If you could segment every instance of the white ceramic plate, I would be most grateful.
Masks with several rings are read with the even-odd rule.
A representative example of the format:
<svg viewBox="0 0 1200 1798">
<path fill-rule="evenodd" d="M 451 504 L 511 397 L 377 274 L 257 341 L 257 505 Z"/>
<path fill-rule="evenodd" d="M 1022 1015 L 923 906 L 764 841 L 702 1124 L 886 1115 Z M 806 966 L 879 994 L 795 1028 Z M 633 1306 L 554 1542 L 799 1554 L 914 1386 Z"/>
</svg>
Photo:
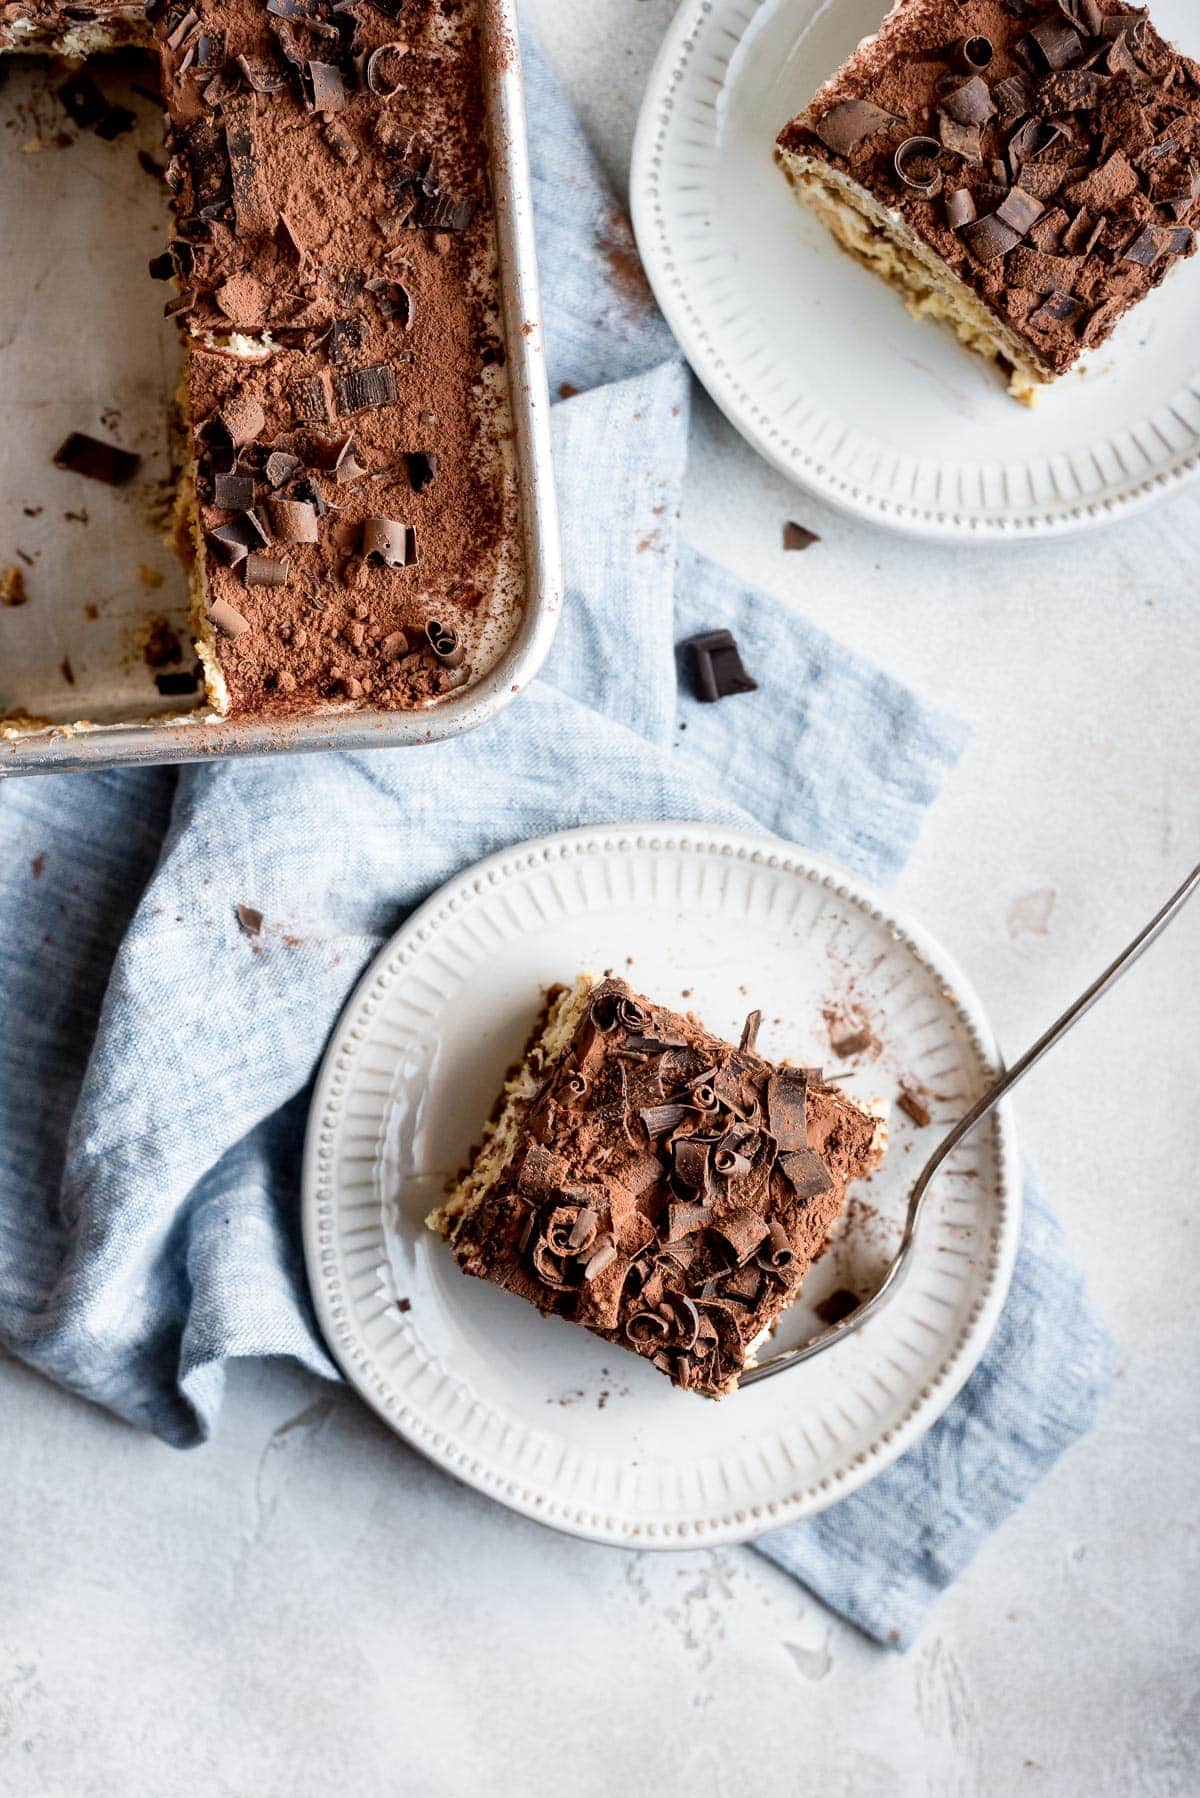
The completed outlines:
<svg viewBox="0 0 1200 1798">
<path fill-rule="evenodd" d="M 802 1367 L 716 1404 L 674 1389 L 645 1362 L 463 1274 L 422 1221 L 464 1159 L 535 1017 L 544 985 L 611 968 L 665 1003 L 693 1007 L 711 1028 L 733 1035 L 755 1002 L 767 1011 L 760 1040 L 766 1053 L 834 1066 L 829 1037 L 862 1019 L 880 1045 L 854 1062 L 848 1091 L 893 1100 L 904 1077 L 930 1087 L 938 1124 L 954 1119 L 990 1083 L 997 1053 L 976 999 L 940 949 L 847 875 L 771 839 L 688 826 L 632 826 L 544 838 L 486 861 L 445 887 L 404 926 L 363 978 L 334 1035 L 315 1093 L 306 1148 L 303 1207 L 308 1270 L 323 1332 L 350 1381 L 394 1429 L 447 1470 L 521 1512 L 597 1541 L 663 1547 L 739 1540 L 812 1513 L 853 1490 L 903 1452 L 939 1414 L 976 1364 L 1004 1300 L 1019 1232 L 1019 1184 L 1011 1116 L 1001 1112 L 948 1162 L 923 1220 L 915 1269 L 894 1303 L 859 1334 Z M 814 1327 L 810 1305 L 843 1285 L 871 1290 L 895 1245 L 908 1187 L 939 1131 L 918 1128 L 893 1105 L 889 1157 L 865 1188 L 842 1242 L 818 1265 L 777 1340 L 803 1340 Z"/>
<path fill-rule="evenodd" d="M 634 153 L 631 202 L 639 246 L 658 300 L 702 382 L 742 434 L 782 473 L 862 518 L 920 536 L 974 540 L 1059 534 L 1115 520 L 1176 489 L 1200 469 L 1200 263 L 1188 263 L 1127 318 L 1081 376 L 1046 394 L 1034 412 L 1009 399 L 998 375 L 934 325 L 911 318 L 894 292 L 839 250 L 823 226 L 798 205 L 773 159 L 774 137 L 883 15 L 886 0 L 684 0 L 657 62 L 644 103 Z M 1155 21 L 1184 49 L 1200 55 L 1200 22 L 1194 0 L 1155 0 Z"/>
</svg>

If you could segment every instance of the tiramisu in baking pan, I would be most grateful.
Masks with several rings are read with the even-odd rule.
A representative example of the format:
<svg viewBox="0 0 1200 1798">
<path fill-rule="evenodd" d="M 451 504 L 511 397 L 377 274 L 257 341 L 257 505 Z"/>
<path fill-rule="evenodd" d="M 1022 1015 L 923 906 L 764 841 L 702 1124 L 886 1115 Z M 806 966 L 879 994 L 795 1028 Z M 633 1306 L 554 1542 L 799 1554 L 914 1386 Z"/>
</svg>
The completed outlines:
<svg viewBox="0 0 1200 1798">
<path fill-rule="evenodd" d="M 81 59 L 123 44 L 151 49 L 162 75 L 167 236 L 148 267 L 183 338 L 183 368 L 177 399 L 175 541 L 188 567 L 197 684 L 188 725 L 213 740 L 192 747 L 160 722 L 136 759 L 170 759 L 207 748 L 309 747 L 341 741 L 406 741 L 450 733 L 504 702 L 545 651 L 557 592 L 526 174 L 518 120 L 519 80 L 509 8 L 499 0 L 175 0 L 141 9 L 16 0 L 0 16 L 0 47 L 67 58 L 58 94 L 84 112 L 92 80 Z M 72 736 L 79 759 L 123 759 L 67 709 L 40 720 L 5 681 L 6 751 L 42 766 L 44 743 Z M 137 481 L 137 459 L 85 427 L 48 457 L 83 487 Z M 36 639 L 40 611 L 55 595 L 10 612 L 7 633 Z"/>
</svg>

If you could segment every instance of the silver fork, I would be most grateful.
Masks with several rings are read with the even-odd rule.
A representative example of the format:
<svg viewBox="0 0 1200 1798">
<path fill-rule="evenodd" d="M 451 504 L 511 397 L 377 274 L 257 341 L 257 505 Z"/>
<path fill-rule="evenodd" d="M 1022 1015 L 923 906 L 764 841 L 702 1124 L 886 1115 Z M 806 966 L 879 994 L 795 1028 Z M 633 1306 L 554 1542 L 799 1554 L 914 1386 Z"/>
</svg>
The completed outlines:
<svg viewBox="0 0 1200 1798">
<path fill-rule="evenodd" d="M 837 1342 L 857 1332 L 894 1297 L 911 1257 L 917 1224 L 933 1178 L 946 1158 L 1025 1076 L 1121 978 L 1171 924 L 1200 884 L 1200 865 L 1196 866 L 1175 894 L 1121 954 L 949 1131 L 927 1162 L 912 1188 L 901 1244 L 876 1293 L 846 1318 L 797 1348 L 777 1354 L 741 1375 L 739 1389 L 757 1384 L 827 1351 Z"/>
</svg>

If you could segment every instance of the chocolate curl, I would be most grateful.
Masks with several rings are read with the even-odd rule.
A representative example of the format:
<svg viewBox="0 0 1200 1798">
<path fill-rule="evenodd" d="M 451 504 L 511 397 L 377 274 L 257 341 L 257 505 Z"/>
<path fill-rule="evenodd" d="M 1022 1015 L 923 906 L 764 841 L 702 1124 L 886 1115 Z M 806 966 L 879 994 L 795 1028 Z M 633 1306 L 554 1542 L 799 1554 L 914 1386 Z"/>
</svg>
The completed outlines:
<svg viewBox="0 0 1200 1798">
<path fill-rule="evenodd" d="M 298 544 L 319 542 L 319 534 L 316 511 L 312 504 L 306 501 L 291 499 L 271 499 L 267 507 L 275 538 L 285 542 Z"/>
<path fill-rule="evenodd" d="M 341 73 L 336 65 L 310 59 L 305 66 L 313 111 L 325 114 L 340 113 L 346 107 L 346 94 Z"/>
<path fill-rule="evenodd" d="M 694 1138 L 678 1138 L 673 1145 L 673 1163 L 675 1175 L 684 1187 L 699 1189 L 704 1185 L 708 1162 L 709 1144 Z"/>
<path fill-rule="evenodd" d="M 674 1101 L 642 1109 L 639 1114 L 651 1139 L 667 1135 L 689 1116 L 688 1107 Z"/>
<path fill-rule="evenodd" d="M 544 1240 L 539 1240 L 533 1249 L 532 1262 L 535 1271 L 544 1284 L 553 1290 L 562 1291 L 571 1291 L 577 1282 L 567 1278 L 564 1258 L 555 1254 Z"/>
<path fill-rule="evenodd" d="M 247 511 L 252 507 L 254 498 L 254 482 L 250 475 L 235 471 L 216 474 L 214 478 L 214 503 L 222 509 L 234 511 Z"/>
<path fill-rule="evenodd" d="M 739 1210 L 712 1224 L 712 1230 L 730 1245 L 740 1265 L 752 1256 L 769 1233 L 766 1221 L 758 1213 L 748 1210 Z"/>
<path fill-rule="evenodd" d="M 246 562 L 244 578 L 247 585 L 253 587 L 257 586 L 276 587 L 286 584 L 289 573 L 289 563 L 287 558 L 273 558 L 256 552 L 249 555 Z"/>
<path fill-rule="evenodd" d="M 401 62 L 408 53 L 408 45 L 397 40 L 378 46 L 367 59 L 365 73 L 366 83 L 371 92 L 383 100 L 391 100 L 403 87 Z"/>
<path fill-rule="evenodd" d="M 367 472 L 366 467 L 358 461 L 356 447 L 353 437 L 347 437 L 338 450 L 333 469 L 333 475 L 336 485 L 347 485 L 359 478 Z"/>
<path fill-rule="evenodd" d="M 993 59 L 994 49 L 991 40 L 982 34 L 962 38 L 955 47 L 955 59 L 961 69 L 970 74 L 981 75 L 990 65 Z"/>
<path fill-rule="evenodd" d="M 816 1197 L 832 1188 L 834 1183 L 823 1160 L 817 1152 L 810 1148 L 802 1148 L 780 1155 L 776 1164 L 792 1186 L 798 1198 L 804 1200 Z"/>
<path fill-rule="evenodd" d="M 239 637 L 251 628 L 248 620 L 235 608 L 223 599 L 218 598 L 212 602 L 208 608 L 208 615 L 216 627 L 224 634 L 232 638 Z"/>
<path fill-rule="evenodd" d="M 1034 27 L 1024 41 L 1033 47 L 1034 55 L 1042 61 L 1049 70 L 1059 70 L 1070 66 L 1082 57 L 1083 47 L 1077 32 L 1070 26 L 1051 20 L 1047 20 Z"/>
<path fill-rule="evenodd" d="M 430 620 L 425 628 L 429 645 L 437 659 L 450 668 L 458 668 L 465 659 L 465 650 L 460 641 L 457 631 L 434 620 Z"/>
<path fill-rule="evenodd" d="M 707 1228 L 712 1219 L 712 1209 L 709 1205 L 682 1203 L 671 1203 L 668 1209 L 668 1243 L 676 1243 L 681 1239 Z"/>
<path fill-rule="evenodd" d="M 943 146 L 936 140 L 927 136 L 910 136 L 897 148 L 893 161 L 896 174 L 906 186 L 926 197 L 934 197 L 942 187 L 942 174 L 935 164 Z"/>
<path fill-rule="evenodd" d="M 265 426 L 265 414 L 261 404 L 252 396 L 243 392 L 234 394 L 203 424 L 202 434 L 207 437 L 227 440 L 232 449 L 241 449 L 255 441 Z"/>
<path fill-rule="evenodd" d="M 606 1235 L 598 1239 L 583 1269 L 583 1282 L 590 1284 L 616 1259 L 617 1250 L 612 1238 Z"/>
<path fill-rule="evenodd" d="M 742 1052 L 747 1053 L 753 1052 L 756 1047 L 758 1033 L 764 1016 L 761 1010 L 754 1010 L 748 1016 L 744 1025 L 740 1041 L 740 1048 Z"/>
<path fill-rule="evenodd" d="M 756 1257 L 758 1264 L 773 1274 L 783 1274 L 794 1262 L 794 1251 L 786 1232 L 778 1219 L 771 1219 L 769 1227 L 769 1241 L 760 1248 Z"/>
<path fill-rule="evenodd" d="M 671 1334 L 671 1327 L 667 1320 L 656 1312 L 642 1311 L 633 1314 L 628 1320 L 625 1326 L 625 1333 L 629 1341 L 636 1346 L 646 1347 L 652 1344 L 664 1345 Z"/>
<path fill-rule="evenodd" d="M 277 489 L 286 484 L 298 471 L 302 465 L 300 458 L 288 452 L 274 450 L 268 455 L 265 465 L 266 478 L 273 489 Z"/>
<path fill-rule="evenodd" d="M 365 520 L 361 542 L 361 554 L 392 568 L 407 566 L 410 559 L 408 552 L 409 531 L 407 525 L 375 515 Z"/>
<path fill-rule="evenodd" d="M 815 127 L 816 134 L 826 146 L 837 154 L 846 156 L 860 143 L 879 133 L 902 123 L 900 119 L 867 101 L 856 99 L 839 103 L 825 113 Z"/>
</svg>

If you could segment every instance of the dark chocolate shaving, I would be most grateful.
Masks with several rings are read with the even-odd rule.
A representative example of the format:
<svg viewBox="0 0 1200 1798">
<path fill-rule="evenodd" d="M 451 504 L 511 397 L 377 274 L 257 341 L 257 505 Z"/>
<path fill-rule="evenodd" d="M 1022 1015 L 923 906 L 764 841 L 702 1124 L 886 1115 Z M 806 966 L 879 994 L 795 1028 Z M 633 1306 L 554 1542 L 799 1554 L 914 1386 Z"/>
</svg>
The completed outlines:
<svg viewBox="0 0 1200 1798">
<path fill-rule="evenodd" d="M 1018 186 L 1014 186 L 996 209 L 995 216 L 1021 236 L 1025 236 L 1045 210 L 1041 201 Z"/>
<path fill-rule="evenodd" d="M 881 132 L 902 124 L 902 120 L 868 101 L 855 99 L 839 103 L 825 113 L 815 126 L 816 133 L 823 143 L 836 154 L 846 156 L 860 143 Z"/>
<path fill-rule="evenodd" d="M 319 530 L 315 507 L 309 501 L 287 498 L 275 498 L 266 502 L 274 536 L 281 541 L 293 544 L 315 543 L 319 541 Z"/>
<path fill-rule="evenodd" d="M 832 1188 L 834 1182 L 821 1156 L 812 1148 L 805 1147 L 779 1154 L 777 1165 L 790 1183 L 799 1199 L 806 1200 L 819 1196 Z"/>
<path fill-rule="evenodd" d="M 936 162 L 942 148 L 936 139 L 924 136 L 912 136 L 904 140 L 896 150 L 893 161 L 896 174 L 905 185 L 928 197 L 938 193 L 942 184 L 942 176 Z"/>
<path fill-rule="evenodd" d="M 995 107 L 990 88 L 983 80 L 976 76 L 941 97 L 938 109 L 963 126 L 982 126 L 994 115 Z"/>
<path fill-rule="evenodd" d="M 977 211 L 974 197 L 969 189 L 959 189 L 946 193 L 946 212 L 947 222 L 952 230 L 959 230 L 976 219 Z"/>
<path fill-rule="evenodd" d="M 1019 242 L 1019 235 L 994 214 L 990 214 L 964 225 L 960 235 L 975 260 L 985 263 L 994 261 L 1008 252 Z"/>
<path fill-rule="evenodd" d="M 369 560 L 376 560 L 385 566 L 394 568 L 408 566 L 408 546 L 411 533 L 406 525 L 383 517 L 373 516 L 364 521 L 361 544 L 361 553 Z"/>
<path fill-rule="evenodd" d="M 961 39 L 955 47 L 955 58 L 962 69 L 973 74 L 982 74 L 990 65 L 993 59 L 994 49 L 991 39 L 979 34 Z"/>
<path fill-rule="evenodd" d="M 306 65 L 309 92 L 313 111 L 329 114 L 341 112 L 346 106 L 346 95 L 342 75 L 336 65 L 321 61 L 309 60 Z"/>
<path fill-rule="evenodd" d="M 366 86 L 378 97 L 385 100 L 393 98 L 403 88 L 403 63 L 408 51 L 408 46 L 401 42 L 391 42 L 376 47 L 368 57 L 365 67 Z"/>
<path fill-rule="evenodd" d="M 818 534 L 810 529 L 794 521 L 787 521 L 783 527 L 783 550 L 790 552 L 797 552 L 805 550 L 821 540 Z"/>
<path fill-rule="evenodd" d="M 244 578 L 248 587 L 278 587 L 287 583 L 289 572 L 288 558 L 273 558 L 258 552 L 251 552 L 245 561 Z"/>
<path fill-rule="evenodd" d="M 465 658 L 465 649 L 456 630 L 435 620 L 430 620 L 425 628 L 429 645 L 437 659 L 449 668 L 460 667 Z"/>
<path fill-rule="evenodd" d="M 1040 60 L 1049 70 L 1056 70 L 1067 68 L 1082 56 L 1082 45 L 1078 33 L 1069 25 L 1053 20 L 1047 20 L 1033 27 L 1025 42 L 1032 46 L 1035 63 Z"/>
<path fill-rule="evenodd" d="M 671 1102 L 644 1108 L 638 1113 L 649 1135 L 653 1139 L 669 1134 L 689 1117 L 689 1108 L 681 1103 Z"/>
<path fill-rule="evenodd" d="M 219 598 L 212 601 L 208 608 L 208 615 L 213 623 L 224 635 L 234 638 L 241 636 L 251 628 L 248 620 L 235 608 L 223 599 Z"/>
<path fill-rule="evenodd" d="M 58 469 L 114 486 L 126 485 L 136 474 L 141 465 L 141 456 L 79 432 L 71 432 L 53 455 L 53 463 Z"/>
<path fill-rule="evenodd" d="M 351 370 L 344 371 L 334 375 L 333 386 L 336 409 L 341 417 L 395 403 L 397 394 L 394 372 L 388 363 L 378 363 Z"/>
<path fill-rule="evenodd" d="M 254 482 L 252 476 L 241 472 L 217 473 L 214 477 L 214 504 L 220 508 L 236 511 L 245 511 L 252 507 L 254 500 Z"/>
</svg>

